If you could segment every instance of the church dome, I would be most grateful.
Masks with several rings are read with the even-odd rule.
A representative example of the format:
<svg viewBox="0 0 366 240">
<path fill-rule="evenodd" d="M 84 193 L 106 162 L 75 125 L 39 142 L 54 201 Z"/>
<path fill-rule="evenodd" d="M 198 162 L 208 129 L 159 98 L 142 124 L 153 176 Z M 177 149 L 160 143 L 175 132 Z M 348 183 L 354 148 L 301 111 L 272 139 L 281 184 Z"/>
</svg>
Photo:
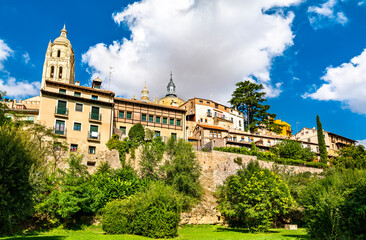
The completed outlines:
<svg viewBox="0 0 366 240">
<path fill-rule="evenodd" d="M 65 24 L 63 28 L 61 31 L 61 33 L 59 37 L 54 40 L 53 44 L 57 44 L 64 45 L 71 47 L 71 43 L 70 42 L 67 38 L 67 31 L 65 27 Z"/>
</svg>

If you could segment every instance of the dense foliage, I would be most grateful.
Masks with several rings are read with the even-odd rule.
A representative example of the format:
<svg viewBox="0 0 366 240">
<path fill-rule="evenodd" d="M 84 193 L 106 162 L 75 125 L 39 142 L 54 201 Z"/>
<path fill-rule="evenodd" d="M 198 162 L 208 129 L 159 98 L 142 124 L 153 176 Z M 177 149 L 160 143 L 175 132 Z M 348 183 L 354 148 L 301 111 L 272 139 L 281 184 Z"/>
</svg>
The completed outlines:
<svg viewBox="0 0 366 240">
<path fill-rule="evenodd" d="M 366 172 L 363 170 L 344 170 L 342 171 L 328 172 L 326 177 L 313 182 L 306 187 L 302 193 L 302 204 L 305 209 L 305 220 L 309 234 L 316 239 L 366 239 Z"/>
<path fill-rule="evenodd" d="M 138 146 L 138 144 L 128 138 L 124 138 L 123 140 L 120 140 L 118 135 L 117 134 L 113 134 L 106 144 L 106 145 L 110 150 L 115 149 L 118 151 L 120 160 L 122 166 L 126 166 L 126 154 L 131 153 L 131 157 L 134 157 L 135 150 Z"/>
<path fill-rule="evenodd" d="M 317 124 L 317 134 L 319 150 L 320 157 L 320 161 L 324 163 L 327 163 L 328 159 L 328 154 L 326 146 L 325 139 L 321 122 L 320 121 L 319 115 L 318 114 L 316 118 Z"/>
<path fill-rule="evenodd" d="M 126 233 L 146 236 L 156 238 L 164 238 L 177 236 L 178 223 L 180 219 L 182 195 L 178 193 L 175 189 L 169 186 L 156 182 L 151 185 L 145 192 L 140 192 L 128 199 L 109 202 L 105 208 L 102 221 L 104 231 L 111 234 L 124 234 Z"/>
<path fill-rule="evenodd" d="M 243 113 L 245 117 L 244 120 L 246 130 L 250 130 L 252 132 L 256 131 L 259 128 L 265 128 L 272 131 L 277 133 L 281 132 L 281 128 L 279 125 L 275 124 L 273 120 L 276 116 L 275 114 L 271 114 L 267 112 L 270 108 L 270 106 L 261 104 L 267 100 L 264 97 L 266 93 L 262 91 L 264 88 L 262 84 L 257 84 L 247 80 L 243 82 L 238 82 L 236 85 L 237 88 L 233 92 L 231 100 L 229 101 L 232 106 L 239 111 Z"/>
<path fill-rule="evenodd" d="M 159 165 L 163 157 L 165 149 L 165 144 L 162 140 L 161 137 L 156 137 L 150 142 L 145 143 L 142 147 L 141 158 L 140 163 L 139 161 L 140 169 L 141 177 L 152 180 L 157 180 L 161 178 L 161 173 Z"/>
<path fill-rule="evenodd" d="M 236 175 L 233 175 L 227 178 L 223 186 L 218 189 L 218 208 L 229 225 L 235 227 L 243 227 L 247 228 L 251 231 L 267 231 L 270 227 L 273 221 L 277 216 L 287 213 L 292 204 L 292 198 L 288 186 L 274 173 L 267 169 L 261 169 L 258 162 L 251 162 L 246 166 L 239 170 Z"/>
<path fill-rule="evenodd" d="M 331 160 L 332 165 L 336 166 L 337 168 L 356 169 L 366 169 L 366 154 L 365 147 L 362 145 L 354 146 L 356 145 L 350 145 L 352 146 L 347 146 L 341 149 L 338 156 L 334 159 Z"/>
<path fill-rule="evenodd" d="M 128 135 L 131 140 L 137 143 L 140 143 L 145 140 L 145 130 L 142 124 L 140 123 L 133 125 L 129 131 Z"/>
<path fill-rule="evenodd" d="M 32 213 L 32 203 L 33 187 L 30 177 L 32 171 L 42 160 L 42 151 L 27 132 L 23 131 L 19 128 L 4 123 L 0 128 L 0 234 L 9 233 L 18 229 L 19 223 Z"/>
<path fill-rule="evenodd" d="M 315 153 L 312 152 L 310 148 L 304 148 L 300 142 L 288 139 L 285 139 L 278 144 L 270 150 L 274 153 L 280 158 L 293 159 L 301 160 L 309 162 L 313 161 L 315 158 Z"/>
</svg>

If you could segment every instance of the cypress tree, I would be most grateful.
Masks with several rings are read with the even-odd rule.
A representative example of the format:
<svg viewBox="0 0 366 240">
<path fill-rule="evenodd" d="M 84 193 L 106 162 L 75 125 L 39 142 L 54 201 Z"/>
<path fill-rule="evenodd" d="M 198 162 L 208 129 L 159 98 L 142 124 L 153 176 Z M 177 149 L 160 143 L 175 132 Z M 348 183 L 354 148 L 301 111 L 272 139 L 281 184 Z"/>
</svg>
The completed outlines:
<svg viewBox="0 0 366 240">
<path fill-rule="evenodd" d="M 317 130 L 318 144 L 320 156 L 320 162 L 326 163 L 328 159 L 328 155 L 326 146 L 323 132 L 322 125 L 320 121 L 319 115 L 318 114 L 316 118 L 317 122 Z"/>
</svg>

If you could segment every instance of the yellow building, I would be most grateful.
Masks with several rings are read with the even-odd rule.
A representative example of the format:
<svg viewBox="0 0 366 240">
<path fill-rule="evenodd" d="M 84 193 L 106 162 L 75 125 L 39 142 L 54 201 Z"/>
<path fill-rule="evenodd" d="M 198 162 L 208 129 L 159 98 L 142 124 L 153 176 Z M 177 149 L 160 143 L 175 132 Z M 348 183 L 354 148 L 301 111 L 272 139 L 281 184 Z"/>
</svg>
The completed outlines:
<svg viewBox="0 0 366 240">
<path fill-rule="evenodd" d="M 177 96 L 176 91 L 176 87 L 173 81 L 172 72 L 170 76 L 170 81 L 167 86 L 167 93 L 165 97 L 160 99 L 158 102 L 160 104 L 169 106 L 178 107 L 183 104 L 184 104 L 184 100 L 183 100 L 178 97 Z"/>
<path fill-rule="evenodd" d="M 280 125 L 282 130 L 283 131 L 279 134 L 283 136 L 291 137 L 292 134 L 291 125 L 286 122 L 279 120 L 281 119 L 277 119 L 273 121 L 275 122 L 273 123 Z"/>
</svg>

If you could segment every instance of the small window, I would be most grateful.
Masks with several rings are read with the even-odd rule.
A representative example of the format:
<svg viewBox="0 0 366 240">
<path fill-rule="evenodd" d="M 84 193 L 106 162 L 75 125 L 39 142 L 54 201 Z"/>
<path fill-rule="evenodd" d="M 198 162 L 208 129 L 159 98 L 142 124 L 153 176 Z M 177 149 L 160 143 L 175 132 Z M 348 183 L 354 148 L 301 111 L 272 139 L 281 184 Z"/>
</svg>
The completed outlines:
<svg viewBox="0 0 366 240">
<path fill-rule="evenodd" d="M 93 95 L 92 94 L 91 99 L 96 100 L 98 100 L 98 96 L 97 95 Z"/>
<path fill-rule="evenodd" d="M 154 116 L 150 115 L 149 116 L 149 122 L 154 122 Z"/>
<path fill-rule="evenodd" d="M 66 94 L 66 89 L 61 89 L 60 87 L 59 92 L 61 94 Z"/>
<path fill-rule="evenodd" d="M 208 106 L 210 103 L 208 100 L 207 102 Z"/>
<path fill-rule="evenodd" d="M 214 132 L 210 131 L 210 137 L 213 137 L 213 133 Z"/>
<path fill-rule="evenodd" d="M 127 119 L 132 119 L 132 113 L 131 112 L 127 112 Z"/>
<path fill-rule="evenodd" d="M 203 101 L 201 100 L 199 100 L 199 103 L 203 103 Z"/>
<path fill-rule="evenodd" d="M 120 130 L 122 131 L 122 135 L 126 135 L 126 127 L 120 126 Z"/>
<path fill-rule="evenodd" d="M 81 92 L 74 92 L 74 96 L 79 97 L 81 97 Z"/>
<path fill-rule="evenodd" d="M 160 131 L 155 131 L 155 137 L 159 137 L 160 135 Z"/>
<path fill-rule="evenodd" d="M 58 58 L 61 57 L 61 51 L 59 49 L 57 52 L 57 56 Z"/>
<path fill-rule="evenodd" d="M 27 121 L 32 122 L 34 122 L 34 116 L 28 116 L 27 119 Z"/>
<path fill-rule="evenodd" d="M 207 123 L 207 119 L 205 119 L 205 123 Z M 177 125 L 178 125 L 178 124 L 177 123 Z"/>
<path fill-rule="evenodd" d="M 160 121 L 161 118 L 157 116 L 156 118 L 155 116 L 155 121 L 156 123 L 160 123 L 161 119 Z"/>
<path fill-rule="evenodd" d="M 83 104 L 77 103 L 75 105 L 75 111 L 82 112 L 83 112 Z"/>
<path fill-rule="evenodd" d="M 163 118 L 163 124 L 167 124 L 167 118 Z"/>
<path fill-rule="evenodd" d="M 54 66 L 51 66 L 50 78 L 53 78 L 54 76 Z"/>
<path fill-rule="evenodd" d="M 124 111 L 119 111 L 119 118 L 124 118 Z"/>
<path fill-rule="evenodd" d="M 171 137 L 175 139 L 177 138 L 177 134 L 175 133 L 171 133 Z"/>
<path fill-rule="evenodd" d="M 176 125 L 179 126 L 181 125 L 181 120 L 176 119 L 178 120 L 176 120 Z M 206 121 L 207 123 L 207 118 Z"/>
<path fill-rule="evenodd" d="M 59 78 L 62 78 L 62 74 L 63 68 L 61 66 L 59 69 Z"/>
<path fill-rule="evenodd" d="M 146 121 L 147 117 L 146 119 L 146 114 L 142 114 L 142 121 Z"/>
<path fill-rule="evenodd" d="M 170 119 L 170 125 L 174 125 L 174 119 Z"/>
<path fill-rule="evenodd" d="M 94 161 L 87 161 L 87 166 L 92 166 L 93 168 L 96 164 L 96 162 Z"/>
<path fill-rule="evenodd" d="M 96 152 L 96 147 L 94 146 L 89 146 L 88 153 L 91 154 L 95 154 Z"/>
<path fill-rule="evenodd" d="M 73 130 L 77 131 L 81 131 L 81 123 L 79 123 L 75 122 L 74 125 Z"/>
<path fill-rule="evenodd" d="M 70 152 L 77 152 L 78 148 L 78 145 L 76 144 L 71 144 L 70 148 Z"/>
</svg>

